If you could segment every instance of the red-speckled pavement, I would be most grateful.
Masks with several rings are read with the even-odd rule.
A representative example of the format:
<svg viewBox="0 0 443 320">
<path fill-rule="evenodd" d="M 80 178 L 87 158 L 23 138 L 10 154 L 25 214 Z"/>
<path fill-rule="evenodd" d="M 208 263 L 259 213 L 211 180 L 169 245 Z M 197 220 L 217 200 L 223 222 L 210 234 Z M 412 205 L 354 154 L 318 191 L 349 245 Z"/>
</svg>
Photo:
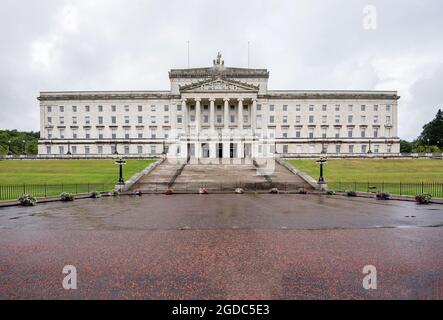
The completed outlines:
<svg viewBox="0 0 443 320">
<path fill-rule="evenodd" d="M 443 299 L 443 205 L 418 206 L 414 203 L 311 195 L 177 195 L 171 196 L 152 195 L 140 197 L 128 197 L 79 200 L 72 203 L 41 204 L 32 208 L 0 208 L 0 299 L 298 299 L 408 299 Z M 66 291 L 62 286 L 64 265 L 75 265 L 78 275 L 78 289 Z M 377 267 L 377 290 L 368 291 L 363 288 L 363 268 L 366 264 Z"/>
</svg>

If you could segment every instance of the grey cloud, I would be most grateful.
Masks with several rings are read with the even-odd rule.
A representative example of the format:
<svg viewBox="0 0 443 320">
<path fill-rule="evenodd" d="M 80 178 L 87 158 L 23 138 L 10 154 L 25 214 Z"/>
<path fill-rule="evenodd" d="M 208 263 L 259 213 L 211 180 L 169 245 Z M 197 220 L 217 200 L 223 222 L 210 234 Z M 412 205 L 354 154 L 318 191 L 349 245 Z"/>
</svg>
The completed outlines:
<svg viewBox="0 0 443 320">
<path fill-rule="evenodd" d="M 39 117 L 36 98 L 39 91 L 54 90 L 96 90 L 165 89 L 169 87 L 167 73 L 170 68 L 187 67 L 186 41 L 191 40 L 191 66 L 209 66 L 218 50 L 222 50 L 227 64 L 233 66 L 247 66 L 247 42 L 251 41 L 251 67 L 267 67 L 271 72 L 270 87 L 276 89 L 399 89 L 401 95 L 409 98 L 400 101 L 400 133 L 402 137 L 413 138 L 418 135 L 422 123 L 414 125 L 409 122 L 418 106 L 427 106 L 416 118 L 418 123 L 432 117 L 433 105 L 439 102 L 438 83 L 443 62 L 443 44 L 435 39 L 443 25 L 441 18 L 443 3 L 430 0 L 426 1 L 412 0 L 371 1 L 378 11 L 378 28 L 374 32 L 362 29 L 363 7 L 369 3 L 365 0 L 301 1 L 233 1 L 172 1 L 112 0 L 74 1 L 44 0 L 36 1 L 2 1 L 0 16 L 0 34 L 3 40 L 0 56 L 0 128 L 39 130 Z M 36 43 L 49 49 L 49 61 L 42 55 L 36 64 L 35 49 Z M 62 16 L 67 7 L 73 8 L 77 15 L 71 26 Z M 417 64 L 412 71 L 408 70 L 411 64 Z"/>
</svg>

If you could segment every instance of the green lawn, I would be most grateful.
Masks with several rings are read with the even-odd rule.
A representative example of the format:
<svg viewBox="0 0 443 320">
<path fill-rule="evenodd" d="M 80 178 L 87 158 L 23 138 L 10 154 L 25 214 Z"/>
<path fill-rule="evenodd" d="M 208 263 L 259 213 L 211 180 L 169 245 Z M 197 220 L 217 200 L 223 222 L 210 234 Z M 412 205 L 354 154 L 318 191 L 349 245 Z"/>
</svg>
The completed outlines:
<svg viewBox="0 0 443 320">
<path fill-rule="evenodd" d="M 343 160 L 329 160 L 324 171 L 324 175 L 330 189 L 335 190 L 351 190 L 368 192 L 381 191 L 385 191 L 393 194 L 410 195 L 415 195 L 423 192 L 432 194 L 435 197 L 443 197 L 443 160 L 429 159 L 381 159 L 351 160 L 345 159 Z M 314 160 L 289 160 L 288 162 L 301 171 L 307 173 L 315 179 L 319 177 L 319 167 Z"/>
<path fill-rule="evenodd" d="M 111 184 L 116 182 L 118 178 L 118 167 L 114 165 L 115 160 L 20 160 L 10 160 L 0 161 L 0 185 L 9 184 L 76 184 L 99 183 Z M 127 160 L 127 164 L 124 168 L 124 178 L 127 179 L 146 168 L 154 160 Z"/>
<path fill-rule="evenodd" d="M 335 182 L 408 182 L 443 182 L 443 161 L 431 159 L 391 159 L 346 160 L 329 160 L 325 168 L 325 176 L 328 181 Z M 319 167 L 314 160 L 290 160 L 289 162 L 296 168 L 310 175 L 316 179 L 319 174 Z"/>
</svg>

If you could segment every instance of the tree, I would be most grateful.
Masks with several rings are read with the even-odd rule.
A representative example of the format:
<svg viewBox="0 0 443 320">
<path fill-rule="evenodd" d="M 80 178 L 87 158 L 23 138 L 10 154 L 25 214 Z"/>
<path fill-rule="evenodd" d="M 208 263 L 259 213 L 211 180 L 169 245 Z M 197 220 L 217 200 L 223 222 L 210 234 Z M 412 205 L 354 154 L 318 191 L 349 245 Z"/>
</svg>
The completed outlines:
<svg viewBox="0 0 443 320">
<path fill-rule="evenodd" d="M 37 132 L 20 132 L 16 130 L 0 130 L 0 155 L 4 155 L 8 154 L 15 155 L 28 154 L 33 155 L 37 154 L 37 147 L 38 141 L 40 134 Z"/>
<path fill-rule="evenodd" d="M 400 152 L 403 153 L 411 153 L 413 149 L 413 145 L 412 143 L 405 140 L 401 140 L 400 143 Z"/>
<path fill-rule="evenodd" d="M 438 146 L 440 149 L 443 148 L 443 110 L 439 109 L 435 118 L 430 122 L 423 127 L 423 131 L 417 140 L 418 144 L 424 146 Z"/>
</svg>

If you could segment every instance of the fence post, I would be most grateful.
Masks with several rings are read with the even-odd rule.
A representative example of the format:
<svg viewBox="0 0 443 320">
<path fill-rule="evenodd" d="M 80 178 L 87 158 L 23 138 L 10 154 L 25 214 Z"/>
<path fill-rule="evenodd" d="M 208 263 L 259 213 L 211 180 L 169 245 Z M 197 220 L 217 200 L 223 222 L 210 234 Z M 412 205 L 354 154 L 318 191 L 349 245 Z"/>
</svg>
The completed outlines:
<svg viewBox="0 0 443 320">
<path fill-rule="evenodd" d="M 400 196 L 402 196 L 402 182 L 400 182 L 400 189 L 399 187 L 400 191 L 399 189 Z"/>
<path fill-rule="evenodd" d="M 47 185 L 45 182 L 45 199 L 47 196 Z"/>
<path fill-rule="evenodd" d="M 421 187 L 421 192 L 423 195 L 424 191 L 424 183 L 422 180 Z"/>
<path fill-rule="evenodd" d="M 23 194 L 26 194 L 26 184 L 23 184 Z"/>
</svg>

